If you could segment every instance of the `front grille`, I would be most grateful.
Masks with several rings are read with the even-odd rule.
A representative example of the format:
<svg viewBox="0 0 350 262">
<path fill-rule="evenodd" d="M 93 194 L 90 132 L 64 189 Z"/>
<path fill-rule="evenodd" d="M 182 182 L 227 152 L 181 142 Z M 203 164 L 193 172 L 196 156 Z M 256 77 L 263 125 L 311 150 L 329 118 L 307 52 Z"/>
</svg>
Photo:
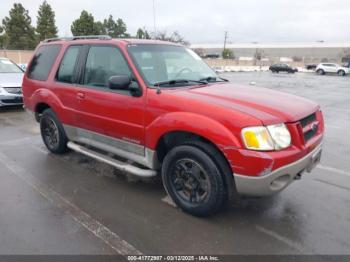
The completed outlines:
<svg viewBox="0 0 350 262">
<path fill-rule="evenodd" d="M 8 93 L 15 94 L 22 94 L 22 88 L 20 87 L 6 87 L 4 88 Z"/>
<path fill-rule="evenodd" d="M 319 127 L 319 122 L 318 122 L 316 117 L 316 113 L 314 113 L 300 120 L 300 123 L 302 127 L 304 140 L 306 142 L 308 141 L 317 134 Z"/>
</svg>

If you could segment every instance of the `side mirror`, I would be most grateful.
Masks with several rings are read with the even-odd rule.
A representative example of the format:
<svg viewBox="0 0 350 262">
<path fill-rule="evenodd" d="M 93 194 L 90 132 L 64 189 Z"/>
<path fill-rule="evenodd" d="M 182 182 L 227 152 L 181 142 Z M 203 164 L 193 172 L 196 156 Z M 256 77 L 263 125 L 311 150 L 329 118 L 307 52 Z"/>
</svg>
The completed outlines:
<svg viewBox="0 0 350 262">
<path fill-rule="evenodd" d="M 131 80 L 129 76 L 127 75 L 114 75 L 116 76 L 111 76 L 108 81 L 108 87 L 113 90 L 125 90 L 129 89 L 130 83 L 131 85 Z"/>
</svg>

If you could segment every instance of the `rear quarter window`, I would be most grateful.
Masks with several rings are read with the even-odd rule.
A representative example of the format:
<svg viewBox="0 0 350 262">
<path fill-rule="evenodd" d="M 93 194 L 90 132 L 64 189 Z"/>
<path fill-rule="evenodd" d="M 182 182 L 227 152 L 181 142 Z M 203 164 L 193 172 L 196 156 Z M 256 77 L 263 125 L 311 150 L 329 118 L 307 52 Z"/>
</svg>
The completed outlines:
<svg viewBox="0 0 350 262">
<path fill-rule="evenodd" d="M 33 58 L 29 68 L 28 69 L 28 78 L 36 80 L 43 81 L 47 80 L 48 76 L 55 61 L 61 49 L 61 45 L 45 45 L 40 47 L 39 48 Z"/>
</svg>

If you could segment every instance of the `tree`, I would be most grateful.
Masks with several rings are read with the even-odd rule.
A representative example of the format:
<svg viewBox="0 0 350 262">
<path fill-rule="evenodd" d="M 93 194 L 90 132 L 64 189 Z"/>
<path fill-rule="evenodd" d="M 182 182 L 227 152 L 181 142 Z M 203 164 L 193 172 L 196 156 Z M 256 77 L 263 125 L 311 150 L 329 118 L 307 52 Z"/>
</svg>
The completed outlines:
<svg viewBox="0 0 350 262">
<path fill-rule="evenodd" d="M 189 44 L 189 42 L 184 39 L 177 31 L 175 31 L 169 36 L 166 31 L 161 31 L 154 34 L 154 38 L 157 40 L 168 41 L 182 44 L 188 46 Z"/>
<path fill-rule="evenodd" d="M 231 49 L 229 49 L 225 48 L 222 52 L 222 55 L 223 59 L 233 59 L 235 58 L 234 53 Z"/>
<path fill-rule="evenodd" d="M 102 22 L 98 21 L 99 22 L 95 22 L 94 25 L 94 34 L 97 35 L 106 35 L 107 33 L 105 28 Z"/>
<path fill-rule="evenodd" d="M 0 49 L 7 49 L 8 39 L 7 35 L 2 33 L 5 31 L 4 30 L 3 27 L 0 26 Z"/>
<path fill-rule="evenodd" d="M 104 20 L 103 25 L 104 29 L 106 33 L 107 34 L 113 38 L 126 38 L 131 36 L 127 33 L 127 28 L 125 22 L 120 18 L 119 18 L 115 21 L 112 15 L 110 15 L 109 18 Z"/>
<path fill-rule="evenodd" d="M 136 38 L 141 39 L 151 39 L 151 37 L 147 30 L 145 28 L 141 29 L 143 28 L 139 28 L 137 31 L 136 36 Z"/>
<path fill-rule="evenodd" d="M 19 3 L 15 3 L 13 7 L 9 12 L 9 17 L 5 17 L 2 22 L 3 24 L 3 29 L 5 32 L 7 38 L 8 48 L 13 49 L 32 49 L 36 46 L 37 42 L 35 35 L 35 30 L 33 26 L 32 28 L 31 22 L 31 18 L 28 11 Z"/>
<path fill-rule="evenodd" d="M 95 35 L 101 34 L 100 29 L 100 24 L 96 23 L 95 23 L 93 15 L 84 10 L 81 13 L 80 17 L 74 21 L 73 22 L 71 26 L 71 31 L 74 36 L 78 36 Z"/>
<path fill-rule="evenodd" d="M 44 40 L 44 39 L 57 37 L 58 30 L 55 24 L 55 13 L 52 9 L 50 5 L 45 0 L 40 6 L 38 12 L 37 21 L 37 25 L 36 30 L 39 35 L 39 40 Z"/>
</svg>

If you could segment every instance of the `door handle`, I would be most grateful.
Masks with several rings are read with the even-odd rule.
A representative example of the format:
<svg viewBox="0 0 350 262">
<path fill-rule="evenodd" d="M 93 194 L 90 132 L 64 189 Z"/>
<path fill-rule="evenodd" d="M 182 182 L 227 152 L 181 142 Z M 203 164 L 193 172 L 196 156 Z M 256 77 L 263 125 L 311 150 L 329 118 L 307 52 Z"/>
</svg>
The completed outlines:
<svg viewBox="0 0 350 262">
<path fill-rule="evenodd" d="M 78 92 L 76 96 L 78 100 L 84 100 L 85 98 L 85 94 L 80 92 Z"/>
</svg>

